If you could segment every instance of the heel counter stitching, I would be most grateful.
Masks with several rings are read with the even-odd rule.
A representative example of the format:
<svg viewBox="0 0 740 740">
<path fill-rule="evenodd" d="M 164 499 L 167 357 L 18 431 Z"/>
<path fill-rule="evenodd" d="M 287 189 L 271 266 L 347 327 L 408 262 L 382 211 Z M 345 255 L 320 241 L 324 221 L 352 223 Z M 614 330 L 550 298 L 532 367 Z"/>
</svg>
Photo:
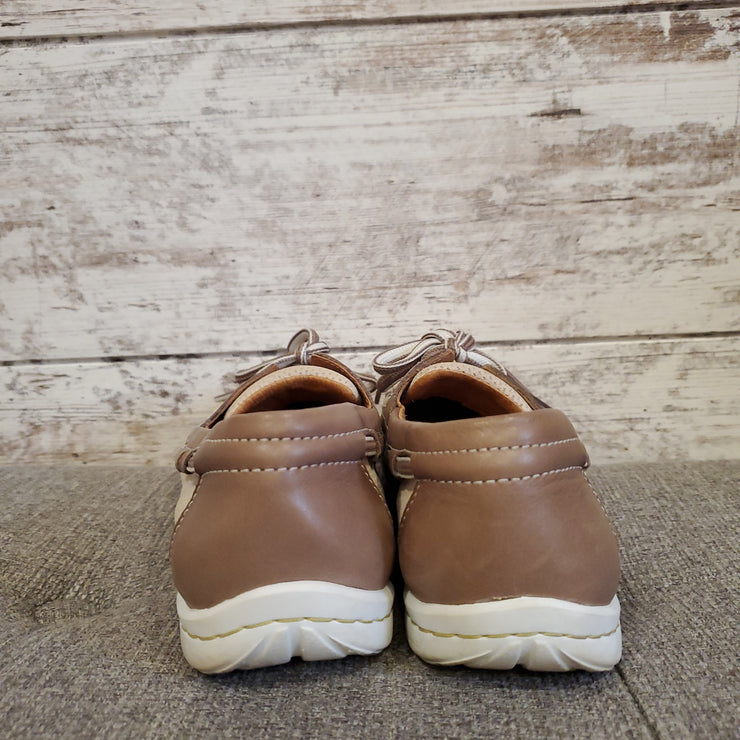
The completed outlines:
<svg viewBox="0 0 740 740">
<path fill-rule="evenodd" d="M 420 481 L 417 480 L 414 485 L 411 496 L 404 509 L 403 514 L 399 523 L 399 531 L 404 526 L 408 513 L 416 499 L 420 486 Z"/>
<path fill-rule="evenodd" d="M 392 520 L 392 516 L 388 507 L 383 490 L 379 487 L 370 474 L 365 464 L 361 460 L 360 467 L 364 475 L 371 487 L 373 489 L 383 505 L 385 511 Z"/>
<path fill-rule="evenodd" d="M 170 538 L 170 542 L 168 556 L 171 560 L 173 546 L 175 537 L 183 522 L 185 517 L 191 508 L 199 492 L 203 480 L 203 476 L 200 476 L 192 495 L 185 508 L 182 512 L 177 522 Z"/>
</svg>

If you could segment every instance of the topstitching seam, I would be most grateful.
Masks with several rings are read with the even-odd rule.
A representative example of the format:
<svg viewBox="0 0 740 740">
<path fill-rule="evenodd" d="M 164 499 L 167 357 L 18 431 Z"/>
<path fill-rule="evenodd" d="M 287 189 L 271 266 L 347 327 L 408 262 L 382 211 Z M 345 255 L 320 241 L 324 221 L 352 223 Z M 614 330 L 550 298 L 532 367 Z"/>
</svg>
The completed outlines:
<svg viewBox="0 0 740 740">
<path fill-rule="evenodd" d="M 203 473 L 202 477 L 212 473 L 235 473 L 258 472 L 271 472 L 299 470 L 329 466 L 340 465 L 357 464 L 359 460 L 347 460 L 345 461 L 333 461 L 316 463 L 293 466 L 261 468 L 250 468 L 220 469 L 210 470 Z"/>
<path fill-rule="evenodd" d="M 494 479 L 476 480 L 440 480 L 425 478 L 418 478 L 418 480 L 424 480 L 431 483 L 452 484 L 489 484 L 502 483 L 531 480 L 559 473 L 575 470 L 583 470 L 579 464 L 565 467 L 554 469 L 538 473 L 515 477 L 506 477 Z"/>
<path fill-rule="evenodd" d="M 285 441 L 300 441 L 317 440 L 337 438 L 361 433 L 366 434 L 372 430 L 366 429 L 359 429 L 346 432 L 322 435 L 293 436 L 289 437 L 257 437 L 235 438 L 225 438 L 209 439 L 204 442 L 207 444 L 211 443 L 232 442 L 262 442 Z"/>
<path fill-rule="evenodd" d="M 200 488 L 204 476 L 201 476 L 198 481 L 192 495 L 185 508 L 182 512 L 174 529 L 170 541 L 170 552 L 176 535 L 184 519 L 195 500 Z"/>
<path fill-rule="evenodd" d="M 468 453 L 494 451 L 514 450 L 547 447 L 571 442 L 579 440 L 576 436 L 571 438 L 563 439 L 550 442 L 515 445 L 506 445 L 475 448 L 450 449 L 436 450 L 402 450 L 389 446 L 390 450 L 397 453 L 406 453 L 418 455 L 430 455 L 450 453 Z"/>
</svg>

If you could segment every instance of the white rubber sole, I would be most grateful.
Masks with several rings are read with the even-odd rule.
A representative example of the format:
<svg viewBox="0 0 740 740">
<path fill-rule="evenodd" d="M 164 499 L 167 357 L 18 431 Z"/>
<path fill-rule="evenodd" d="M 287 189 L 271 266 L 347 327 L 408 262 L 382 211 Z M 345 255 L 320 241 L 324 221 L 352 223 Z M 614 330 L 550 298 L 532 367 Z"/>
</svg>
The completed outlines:
<svg viewBox="0 0 740 740">
<path fill-rule="evenodd" d="M 443 665 L 462 665 L 486 669 L 510 669 L 519 664 L 532 671 L 566 671 L 580 669 L 593 672 L 610 670 L 621 658 L 622 644 L 619 601 L 616 596 L 607 606 L 588 606 L 550 598 L 522 597 L 491 602 L 460 605 L 433 604 L 421 602 L 407 591 L 405 595 L 407 637 L 412 650 L 426 662 Z"/>
<path fill-rule="evenodd" d="M 317 581 L 299 581 L 265 586 L 242 594 L 207 609 L 193 609 L 177 594 L 177 607 L 183 653 L 191 666 L 204 673 L 222 673 L 237 669 L 252 669 L 286 663 L 296 656 L 308 661 L 336 659 L 352 655 L 367 655 L 379 652 L 389 644 L 392 636 L 393 587 L 389 584 L 379 591 L 370 591 Z"/>
</svg>

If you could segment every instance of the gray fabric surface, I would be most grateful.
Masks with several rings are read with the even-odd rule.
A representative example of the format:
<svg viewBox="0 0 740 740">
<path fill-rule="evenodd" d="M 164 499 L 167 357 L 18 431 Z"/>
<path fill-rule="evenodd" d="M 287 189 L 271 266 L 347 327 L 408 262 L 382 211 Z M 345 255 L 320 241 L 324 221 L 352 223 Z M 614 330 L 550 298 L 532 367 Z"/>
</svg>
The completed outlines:
<svg viewBox="0 0 740 740">
<path fill-rule="evenodd" d="M 171 471 L 156 468 L 4 467 L 0 479 L 0 731 L 7 736 L 94 736 L 453 737 L 738 737 L 737 695 L 738 517 L 740 462 L 605 466 L 590 475 L 618 532 L 622 548 L 624 657 L 617 669 L 609 674 L 530 674 L 523 670 L 492 672 L 429 667 L 416 658 L 406 645 L 399 609 L 393 643 L 381 656 L 320 663 L 293 662 L 285 666 L 208 678 L 190 669 L 180 655 L 166 553 L 179 480 Z"/>
</svg>

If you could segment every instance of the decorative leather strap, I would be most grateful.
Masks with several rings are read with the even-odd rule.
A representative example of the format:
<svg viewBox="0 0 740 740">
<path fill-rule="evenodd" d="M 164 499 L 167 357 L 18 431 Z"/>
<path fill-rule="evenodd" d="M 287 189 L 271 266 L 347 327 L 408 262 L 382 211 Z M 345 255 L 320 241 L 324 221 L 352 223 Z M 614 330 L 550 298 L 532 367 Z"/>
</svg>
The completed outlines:
<svg viewBox="0 0 740 740">
<path fill-rule="evenodd" d="M 189 474 L 219 467 L 243 466 L 249 458 L 259 459 L 262 467 L 299 464 L 305 463 L 304 457 L 311 462 L 320 462 L 335 455 L 351 460 L 376 457 L 382 453 L 384 445 L 380 429 L 380 421 L 375 411 L 349 407 L 353 413 L 343 418 L 347 409 L 338 416 L 337 432 L 303 434 L 287 429 L 265 436 L 257 430 L 263 415 L 234 416 L 211 427 L 196 427 L 191 433 L 176 458 L 176 469 L 182 473 Z M 298 416 L 306 416 L 306 410 L 292 413 Z M 362 416 L 367 417 L 368 426 L 362 426 Z M 319 416 L 326 412 L 319 411 Z"/>
<path fill-rule="evenodd" d="M 538 478 L 568 469 L 587 468 L 589 464 L 587 452 L 567 416 L 558 409 L 544 408 L 521 413 L 451 421 L 419 426 L 400 417 L 397 411 L 390 416 L 387 426 L 388 465 L 391 471 L 397 478 L 451 482 L 491 482 L 516 479 Z"/>
</svg>

